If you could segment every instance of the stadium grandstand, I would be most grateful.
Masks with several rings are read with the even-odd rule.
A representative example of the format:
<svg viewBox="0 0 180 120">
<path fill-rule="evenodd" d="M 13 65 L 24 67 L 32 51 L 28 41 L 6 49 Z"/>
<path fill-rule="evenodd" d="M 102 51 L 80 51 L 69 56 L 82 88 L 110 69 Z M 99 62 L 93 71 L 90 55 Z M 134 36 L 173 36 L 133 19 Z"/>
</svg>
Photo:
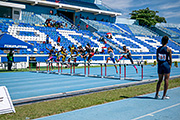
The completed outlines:
<svg viewBox="0 0 180 120">
<path fill-rule="evenodd" d="M 60 50 L 63 45 L 67 50 L 69 46 L 74 45 L 77 47 L 81 45 L 85 47 L 87 43 L 90 43 L 93 48 L 98 51 L 105 49 L 110 46 L 114 48 L 114 53 L 118 55 L 123 46 L 128 46 L 127 47 L 133 54 L 139 56 L 133 59 L 138 59 L 145 55 L 147 59 L 152 59 L 152 54 L 155 58 L 156 49 L 161 45 L 160 41 L 161 41 L 162 36 L 167 35 L 170 37 L 170 41 L 168 45 L 172 50 L 173 54 L 175 54 L 177 59 L 180 53 L 180 49 L 179 45 L 180 41 L 180 28 L 178 25 L 162 24 L 158 24 L 151 29 L 145 27 L 139 26 L 137 21 L 132 22 L 132 20 L 124 19 L 123 18 L 123 22 L 116 22 L 122 20 L 118 20 L 117 16 L 121 16 L 123 14 L 119 11 L 116 11 L 103 4 L 101 0 L 35 0 L 5 0 L 0 2 L 0 34 L 6 33 L 27 43 L 33 45 L 33 49 L 20 49 L 15 50 L 15 55 L 21 55 L 17 61 L 29 62 L 29 56 L 35 56 L 37 61 L 44 61 L 45 58 L 47 58 L 49 52 L 46 47 L 50 49 L 54 46 L 56 50 Z M 6 58 L 7 50 L 0 49 L 0 62 L 7 62 Z M 94 56 L 93 60 L 102 60 L 103 55 L 99 54 L 95 58 Z M 107 38 L 106 36 L 109 31 L 112 35 L 112 38 Z M 59 46 L 57 42 L 58 36 L 62 39 Z M 46 44 L 46 36 L 49 35 L 49 42 L 50 43 Z M 102 36 L 106 42 L 99 41 Z"/>
</svg>

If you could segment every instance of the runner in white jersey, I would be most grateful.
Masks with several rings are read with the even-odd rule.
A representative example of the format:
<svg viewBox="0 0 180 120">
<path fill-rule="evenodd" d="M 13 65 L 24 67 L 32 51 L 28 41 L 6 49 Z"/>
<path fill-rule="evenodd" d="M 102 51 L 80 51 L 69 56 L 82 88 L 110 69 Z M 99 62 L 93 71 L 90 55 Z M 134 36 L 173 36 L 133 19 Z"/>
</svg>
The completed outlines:
<svg viewBox="0 0 180 120">
<path fill-rule="evenodd" d="M 112 47 L 108 47 L 108 52 L 110 56 L 111 57 L 108 57 L 106 62 L 107 64 L 109 60 L 112 60 L 113 62 L 115 64 L 115 59 L 114 54 Z M 116 73 L 118 73 L 118 70 L 116 64 L 115 66 L 114 64 L 115 69 L 116 69 Z"/>
</svg>

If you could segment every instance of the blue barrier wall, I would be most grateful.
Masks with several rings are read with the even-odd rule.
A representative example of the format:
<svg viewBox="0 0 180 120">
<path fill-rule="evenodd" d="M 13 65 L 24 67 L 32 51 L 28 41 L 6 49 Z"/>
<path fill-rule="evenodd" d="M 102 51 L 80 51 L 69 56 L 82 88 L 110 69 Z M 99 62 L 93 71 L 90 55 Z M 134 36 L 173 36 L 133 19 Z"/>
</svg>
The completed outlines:
<svg viewBox="0 0 180 120">
<path fill-rule="evenodd" d="M 27 57 L 14 57 L 14 62 L 27 62 Z M 7 57 L 1 57 L 1 62 L 7 62 L 7 60 L 8 62 Z"/>
<path fill-rule="evenodd" d="M 141 60 L 142 56 L 143 58 L 143 60 L 156 60 L 156 56 L 155 54 L 151 55 L 144 54 L 143 56 L 143 54 L 141 55 L 132 56 L 133 59 L 136 60 Z M 106 54 L 107 55 L 96 55 L 92 57 L 92 60 L 95 61 L 101 61 L 105 60 L 110 56 Z M 28 57 L 26 55 L 22 56 L 16 56 L 16 54 L 14 58 L 15 62 L 26 62 L 28 61 Z M 31 56 L 36 58 L 36 61 L 41 62 L 46 62 L 44 61 L 49 58 L 48 57 L 47 55 L 43 55 L 39 56 L 38 55 L 33 55 L 35 56 Z M 2 56 L 0 55 L 1 62 L 7 62 L 7 58 L 6 55 L 2 55 Z M 174 59 L 179 59 L 180 61 L 180 54 L 175 54 L 177 55 L 172 55 L 173 60 Z M 77 61 L 83 61 L 83 58 L 79 57 L 77 57 Z M 115 57 L 117 60 L 120 56 L 121 55 L 115 55 Z M 69 56 L 65 59 L 67 60 L 69 57 Z M 128 60 L 128 59 L 123 58 L 123 59 Z"/>
</svg>

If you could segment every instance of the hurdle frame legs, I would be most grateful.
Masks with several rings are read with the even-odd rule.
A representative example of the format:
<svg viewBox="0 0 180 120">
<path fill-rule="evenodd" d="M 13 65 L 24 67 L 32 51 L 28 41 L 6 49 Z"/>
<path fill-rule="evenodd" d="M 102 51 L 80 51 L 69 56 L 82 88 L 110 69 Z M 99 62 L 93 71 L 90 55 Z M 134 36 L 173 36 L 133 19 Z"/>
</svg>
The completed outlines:
<svg viewBox="0 0 180 120">
<path fill-rule="evenodd" d="M 84 76 L 87 77 L 86 72 L 86 63 L 84 63 Z"/>
<path fill-rule="evenodd" d="M 124 63 L 124 79 L 126 79 L 126 65 Z"/>
<path fill-rule="evenodd" d="M 75 64 L 73 64 L 73 74 L 75 74 Z"/>
<path fill-rule="evenodd" d="M 101 68 L 101 78 L 103 78 L 103 69 L 102 64 L 100 64 Z"/>
<path fill-rule="evenodd" d="M 121 81 L 121 65 L 119 65 L 119 78 Z"/>
<path fill-rule="evenodd" d="M 47 72 L 49 75 L 49 69 L 48 71 L 49 65 L 48 63 L 47 66 Z"/>
<path fill-rule="evenodd" d="M 90 64 L 88 62 L 88 77 L 90 74 Z"/>
<path fill-rule="evenodd" d="M 143 65 L 141 63 L 141 80 L 143 80 Z"/>
<path fill-rule="evenodd" d="M 107 77 L 107 64 L 104 64 L 105 68 L 105 77 Z"/>
<path fill-rule="evenodd" d="M 39 71 L 41 70 L 40 66 L 41 68 L 41 64 L 40 62 L 36 62 L 36 72 L 39 73 L 48 73 L 46 74 L 52 73 L 65 75 L 69 75 L 73 76 L 73 75 L 88 77 L 106 78 L 115 79 L 119 79 L 119 80 L 123 79 L 123 80 L 127 79 L 131 79 L 132 78 L 127 78 L 127 69 L 126 67 L 130 64 L 117 64 L 115 65 L 119 65 L 119 75 L 118 73 L 116 78 L 116 76 L 112 76 L 112 77 L 107 75 L 107 67 L 108 63 L 96 63 L 95 64 L 99 64 L 100 65 L 100 69 L 101 69 L 100 75 L 90 75 L 90 64 L 94 64 L 95 63 L 80 63 L 83 64 L 84 64 L 84 74 L 76 74 L 75 71 L 76 68 L 75 63 L 66 63 L 64 64 L 70 64 L 70 73 L 63 73 L 63 65 L 64 63 L 60 62 L 59 63 L 55 62 L 58 64 L 58 72 L 51 72 L 51 68 L 52 62 L 45 62 L 47 63 L 46 66 L 47 70 L 43 71 Z M 144 75 L 143 72 L 144 72 L 143 69 L 143 64 L 141 64 L 137 66 L 140 66 L 140 73 L 138 74 L 139 78 L 137 79 L 142 80 L 143 80 Z M 124 66 L 124 77 L 122 74 L 122 66 Z M 31 69 L 31 64 L 29 64 L 29 71 L 31 71 L 32 67 Z M 106 71 L 103 71 L 103 67 L 104 69 Z M 88 68 L 88 69 L 85 68 L 89 67 Z M 104 74 L 102 73 L 105 72 Z M 112 65 L 114 65 L 113 63 Z"/>
</svg>

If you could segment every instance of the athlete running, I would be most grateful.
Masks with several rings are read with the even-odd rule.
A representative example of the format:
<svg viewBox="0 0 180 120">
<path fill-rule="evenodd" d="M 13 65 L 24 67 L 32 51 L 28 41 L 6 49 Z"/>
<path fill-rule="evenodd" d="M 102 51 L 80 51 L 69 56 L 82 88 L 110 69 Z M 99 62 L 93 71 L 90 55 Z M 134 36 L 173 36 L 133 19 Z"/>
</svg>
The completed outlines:
<svg viewBox="0 0 180 120">
<path fill-rule="evenodd" d="M 107 64 L 109 60 L 113 60 L 111 61 L 115 64 L 115 59 L 114 54 L 112 47 L 108 47 L 108 51 L 107 51 L 110 56 L 110 57 L 107 58 L 106 62 Z M 114 66 L 116 70 L 116 73 L 118 73 L 118 70 L 116 65 L 115 65 Z"/>
<path fill-rule="evenodd" d="M 116 58 L 116 62 L 119 62 L 123 57 L 130 60 L 132 65 L 133 64 L 134 64 L 130 51 L 125 47 L 127 46 L 123 46 L 123 51 L 125 52 L 119 52 L 123 54 L 119 59 L 118 61 Z M 136 66 L 134 65 L 133 65 L 136 71 L 137 74 L 138 72 L 138 70 Z"/>
<path fill-rule="evenodd" d="M 87 43 L 87 45 L 85 47 L 87 53 L 83 56 L 85 60 L 86 63 L 86 57 L 88 56 L 87 62 L 88 61 L 89 63 L 91 59 L 94 55 L 94 49 L 92 48 L 91 47 L 89 43 Z"/>
<path fill-rule="evenodd" d="M 78 53 L 75 46 L 73 44 L 72 47 L 70 45 L 69 48 L 70 54 L 71 52 L 69 59 L 68 57 L 68 61 L 69 63 L 72 59 L 75 64 L 76 62 L 76 61 Z"/>
<path fill-rule="evenodd" d="M 52 47 L 52 49 L 48 49 L 46 46 L 46 48 L 50 53 L 49 52 L 49 57 L 46 61 L 46 62 L 50 61 L 51 63 L 52 69 L 53 71 L 53 66 L 52 62 L 57 60 L 56 59 L 57 57 L 56 56 L 57 50 L 56 52 L 55 47 Z"/>
</svg>

